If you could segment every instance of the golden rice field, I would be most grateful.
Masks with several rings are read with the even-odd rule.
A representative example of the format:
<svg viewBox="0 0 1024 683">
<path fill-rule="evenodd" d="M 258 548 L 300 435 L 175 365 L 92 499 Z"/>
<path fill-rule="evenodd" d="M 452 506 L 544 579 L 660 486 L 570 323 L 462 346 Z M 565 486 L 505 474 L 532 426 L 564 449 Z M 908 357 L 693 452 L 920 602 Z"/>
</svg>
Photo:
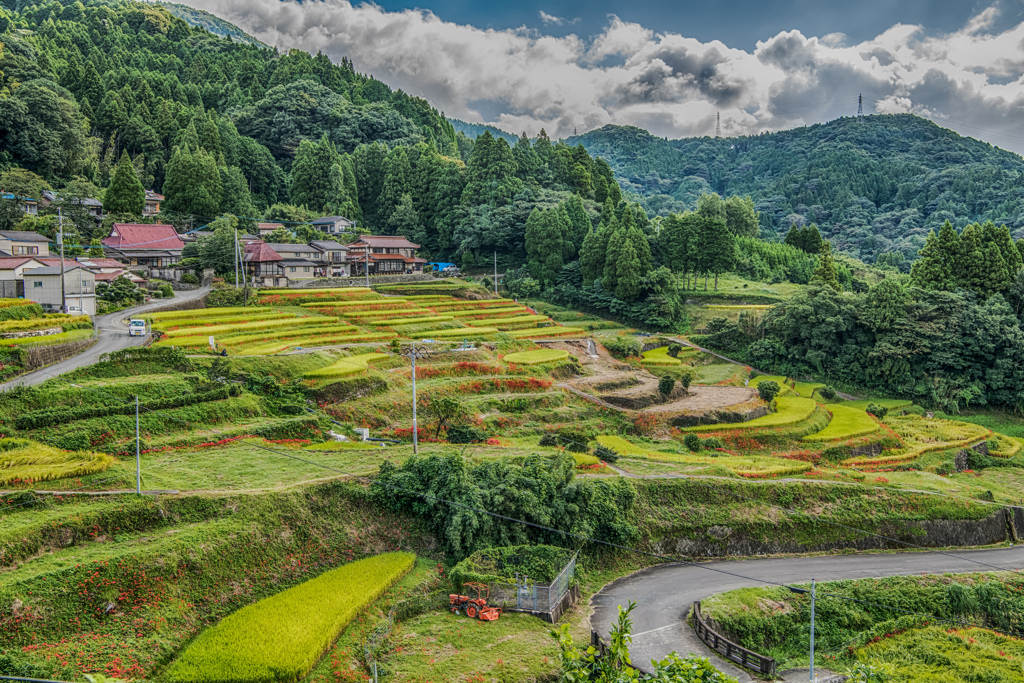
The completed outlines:
<svg viewBox="0 0 1024 683">
<path fill-rule="evenodd" d="M 171 665 L 166 673 L 166 680 L 185 683 L 272 683 L 297 681 L 308 674 L 345 627 L 365 608 L 413 567 L 416 558 L 413 554 L 397 552 L 384 554 L 350 563 L 237 611 L 201 633 Z"/>
<path fill-rule="evenodd" d="M 79 477 L 103 472 L 115 463 L 115 459 L 106 453 L 65 451 L 26 439 L 14 438 L 0 438 L 0 486 L 16 483 L 48 481 L 72 477 Z"/>
</svg>

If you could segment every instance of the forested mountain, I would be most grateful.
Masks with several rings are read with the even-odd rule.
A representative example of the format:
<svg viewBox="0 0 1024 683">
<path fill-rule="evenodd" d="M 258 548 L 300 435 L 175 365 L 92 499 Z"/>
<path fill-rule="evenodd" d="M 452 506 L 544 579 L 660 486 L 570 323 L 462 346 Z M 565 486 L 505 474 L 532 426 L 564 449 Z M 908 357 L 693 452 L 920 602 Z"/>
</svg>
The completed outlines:
<svg viewBox="0 0 1024 683">
<path fill-rule="evenodd" d="M 762 235 L 781 239 L 792 225 L 816 224 L 837 249 L 871 263 L 882 252 L 898 252 L 912 260 L 931 229 L 937 230 L 947 219 L 960 230 L 969 223 L 989 221 L 1009 226 L 1016 237 L 1024 236 L 1024 160 L 1018 155 L 957 134 L 911 114 L 842 118 L 825 124 L 748 137 L 663 139 L 635 127 L 609 126 L 566 140 L 570 144 L 583 144 L 590 153 L 608 161 L 625 192 L 641 195 L 645 206 L 652 216 L 694 207 L 700 195 L 707 192 L 753 197 L 761 218 Z"/>
<path fill-rule="evenodd" d="M 204 29 L 209 32 L 222 37 L 228 37 L 241 42 L 262 45 L 262 43 L 246 33 L 240 28 L 208 12 L 191 7 L 183 4 L 171 2 L 158 2 L 158 4 L 166 8 L 175 16 L 185 21 L 191 26 Z"/>
<path fill-rule="evenodd" d="M 471 140 L 475 139 L 486 132 L 490 132 L 492 136 L 506 139 L 510 144 L 514 144 L 517 140 L 517 136 L 490 125 L 469 123 L 458 119 L 448 119 L 457 133 L 461 133 Z"/>
</svg>

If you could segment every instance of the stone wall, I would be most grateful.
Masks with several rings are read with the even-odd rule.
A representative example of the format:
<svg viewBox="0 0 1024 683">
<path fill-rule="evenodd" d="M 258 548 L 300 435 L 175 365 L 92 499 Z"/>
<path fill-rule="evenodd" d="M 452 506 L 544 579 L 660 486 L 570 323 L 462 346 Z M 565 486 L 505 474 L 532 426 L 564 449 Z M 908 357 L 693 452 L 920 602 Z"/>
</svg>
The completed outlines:
<svg viewBox="0 0 1024 683">
<path fill-rule="evenodd" d="M 746 556 L 785 553 L 822 552 L 840 549 L 870 550 L 889 549 L 904 549 L 901 544 L 880 537 L 851 532 L 844 537 L 815 540 L 820 523 L 813 520 L 792 519 L 788 522 L 786 534 L 773 533 L 762 536 L 752 534 L 741 526 L 716 525 L 704 528 L 694 528 L 692 536 L 686 538 L 670 537 L 652 541 L 652 550 L 662 554 L 692 557 Z M 997 510 L 987 517 L 975 520 L 909 520 L 881 525 L 872 531 L 880 535 L 926 547 L 960 547 L 990 545 L 1014 540 L 1014 535 L 1024 533 L 1024 517 L 1019 510 L 1008 508 Z M 797 538 L 811 539 L 798 543 Z"/>
<path fill-rule="evenodd" d="M 175 303 L 170 303 L 164 306 L 148 310 L 144 313 L 147 315 L 151 313 L 176 311 L 183 310 L 194 310 L 206 308 L 206 295 L 195 299 L 188 300 Z"/>
<path fill-rule="evenodd" d="M 687 427 L 701 425 L 722 424 L 723 426 L 745 422 L 767 415 L 769 411 L 766 405 L 752 408 L 745 412 L 739 412 L 726 410 L 720 411 L 714 411 L 704 414 L 686 414 L 675 416 L 669 421 L 672 426 L 679 427 Z"/>
<path fill-rule="evenodd" d="M 289 284 L 290 289 L 320 288 L 366 287 L 366 277 L 353 276 L 342 278 L 323 278 L 294 282 Z M 429 274 L 416 273 L 407 275 L 403 274 L 376 276 L 371 275 L 369 279 L 370 286 L 384 284 L 398 284 L 433 281 L 438 279 Z"/>
<path fill-rule="evenodd" d="M 83 352 L 96 343 L 98 339 L 94 338 L 61 344 L 26 349 L 24 367 L 26 371 L 32 371 L 70 358 Z"/>
</svg>

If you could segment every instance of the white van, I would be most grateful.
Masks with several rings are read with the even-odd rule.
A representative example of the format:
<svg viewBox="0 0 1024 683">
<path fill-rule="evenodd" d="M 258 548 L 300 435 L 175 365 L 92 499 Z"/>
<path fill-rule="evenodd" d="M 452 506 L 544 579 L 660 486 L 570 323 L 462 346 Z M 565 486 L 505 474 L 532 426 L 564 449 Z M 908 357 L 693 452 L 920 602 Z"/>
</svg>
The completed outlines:
<svg viewBox="0 0 1024 683">
<path fill-rule="evenodd" d="M 147 334 L 146 325 L 146 321 L 143 319 L 130 319 L 128 329 L 129 336 L 144 336 Z"/>
</svg>

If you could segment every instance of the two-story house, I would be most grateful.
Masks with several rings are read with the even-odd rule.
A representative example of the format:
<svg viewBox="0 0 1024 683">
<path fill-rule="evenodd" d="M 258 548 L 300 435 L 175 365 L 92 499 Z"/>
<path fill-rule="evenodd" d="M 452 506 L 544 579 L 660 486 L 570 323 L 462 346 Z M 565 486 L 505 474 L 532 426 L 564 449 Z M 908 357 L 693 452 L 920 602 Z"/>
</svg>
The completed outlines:
<svg viewBox="0 0 1024 683">
<path fill-rule="evenodd" d="M 142 216 L 147 217 L 154 216 L 160 213 L 160 202 L 164 200 L 164 196 L 151 190 L 145 190 L 145 201 Z"/>
<path fill-rule="evenodd" d="M 287 286 L 288 281 L 284 271 L 283 258 L 266 243 L 260 240 L 256 240 L 244 244 L 243 259 L 246 281 L 256 286 L 271 287 Z"/>
<path fill-rule="evenodd" d="M 16 196 L 11 193 L 0 193 L 0 199 L 5 200 L 13 201 L 17 200 L 21 205 L 25 213 L 32 215 L 37 215 L 38 213 L 39 204 L 37 200 L 32 198 L 21 196 Z"/>
<path fill-rule="evenodd" d="M 285 276 L 290 280 L 311 279 L 322 274 L 316 262 L 319 258 L 321 251 L 309 244 L 268 243 L 269 247 L 282 257 L 281 266 L 283 267 Z"/>
<path fill-rule="evenodd" d="M 355 222 L 348 219 L 342 216 L 328 216 L 313 220 L 310 223 L 313 227 L 325 233 L 334 235 L 345 233 L 350 233 L 355 226 Z"/>
<path fill-rule="evenodd" d="M 95 289 L 95 276 L 93 272 L 80 266 L 65 267 L 63 271 L 58 265 L 27 270 L 23 273 L 25 298 L 40 304 L 47 311 L 61 311 L 63 307 L 68 312 L 78 314 L 95 315 L 96 310 Z M 63 275 L 63 288 L 61 280 Z"/>
<path fill-rule="evenodd" d="M 97 198 L 82 198 L 72 199 L 71 203 L 82 207 L 94 218 L 98 220 L 102 220 L 102 203 Z M 54 192 L 46 189 L 42 194 L 40 201 L 43 207 L 47 207 L 61 200 L 60 196 Z"/>
<path fill-rule="evenodd" d="M 48 246 L 50 241 L 47 237 L 31 231 L 0 231 L 0 251 L 4 252 L 13 257 L 24 257 L 48 256 L 49 252 Z"/>
<path fill-rule="evenodd" d="M 324 277 L 348 277 L 349 271 L 348 246 L 329 240 L 317 240 L 309 243 L 311 247 L 315 247 L 319 251 L 318 266 L 321 273 Z"/>
<path fill-rule="evenodd" d="M 415 252 L 420 246 L 401 236 L 385 236 L 361 235 L 359 239 L 347 245 L 349 250 L 349 259 L 353 266 L 352 275 L 365 274 L 368 267 L 370 274 L 396 274 L 422 272 L 425 260 L 415 256 Z"/>
</svg>

